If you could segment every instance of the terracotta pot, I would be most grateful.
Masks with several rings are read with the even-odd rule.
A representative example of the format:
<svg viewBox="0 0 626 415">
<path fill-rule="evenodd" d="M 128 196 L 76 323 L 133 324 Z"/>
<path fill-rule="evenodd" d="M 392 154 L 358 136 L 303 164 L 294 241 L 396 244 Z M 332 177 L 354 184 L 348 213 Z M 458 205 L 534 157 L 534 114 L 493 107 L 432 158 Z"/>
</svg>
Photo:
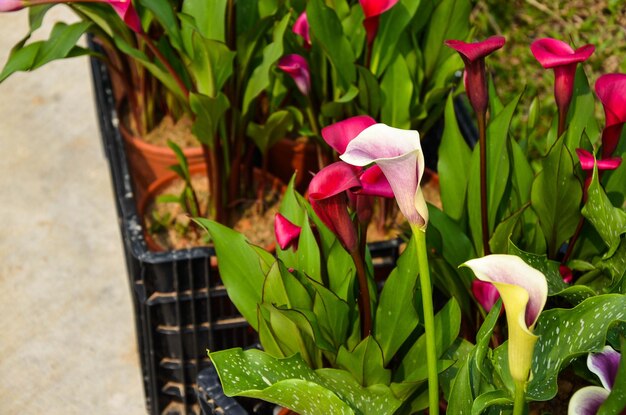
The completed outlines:
<svg viewBox="0 0 626 415">
<path fill-rule="evenodd" d="M 288 183 L 295 172 L 295 188 L 301 193 L 305 192 L 313 176 L 311 172 L 318 172 L 316 144 L 306 137 L 302 137 L 295 140 L 286 138 L 281 140 L 268 151 L 268 171 L 273 175 L 281 179 L 284 183 Z"/>
<path fill-rule="evenodd" d="M 135 186 L 135 190 L 139 200 L 155 180 L 159 179 L 172 173 L 169 167 L 178 163 L 174 153 L 169 147 L 150 144 L 141 138 L 135 135 L 121 122 L 119 128 L 124 139 L 131 176 Z M 205 165 L 201 147 L 183 148 L 184 154 L 190 167 Z"/>
<path fill-rule="evenodd" d="M 147 230 L 144 219 L 146 211 L 155 198 L 165 190 L 174 181 L 179 180 L 179 177 L 173 172 L 169 171 L 150 184 L 144 193 L 138 198 L 137 209 L 140 220 L 143 226 L 143 231 L 146 243 L 150 251 L 159 252 L 168 250 L 155 240 Z M 266 189 L 277 192 L 282 196 L 286 190 L 287 185 L 278 178 L 266 172 L 265 177 Z M 190 173 L 192 177 L 194 176 L 206 174 L 205 164 L 196 164 L 190 167 Z M 259 183 L 262 173 L 260 169 L 254 168 L 253 172 L 255 181 Z M 264 246 L 265 249 L 270 252 L 275 252 L 276 246 L 274 241 Z"/>
</svg>

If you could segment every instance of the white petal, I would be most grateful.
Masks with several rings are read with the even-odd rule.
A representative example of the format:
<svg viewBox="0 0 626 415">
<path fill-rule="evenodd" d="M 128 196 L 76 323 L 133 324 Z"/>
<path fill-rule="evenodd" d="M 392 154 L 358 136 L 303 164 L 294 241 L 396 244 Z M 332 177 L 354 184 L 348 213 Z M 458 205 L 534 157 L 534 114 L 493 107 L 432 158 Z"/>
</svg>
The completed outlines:
<svg viewBox="0 0 626 415">
<path fill-rule="evenodd" d="M 609 395 L 609 391 L 601 387 L 595 386 L 588 386 L 576 391 L 570 400 L 568 407 L 568 415 L 596 415 L 599 408 Z"/>
</svg>

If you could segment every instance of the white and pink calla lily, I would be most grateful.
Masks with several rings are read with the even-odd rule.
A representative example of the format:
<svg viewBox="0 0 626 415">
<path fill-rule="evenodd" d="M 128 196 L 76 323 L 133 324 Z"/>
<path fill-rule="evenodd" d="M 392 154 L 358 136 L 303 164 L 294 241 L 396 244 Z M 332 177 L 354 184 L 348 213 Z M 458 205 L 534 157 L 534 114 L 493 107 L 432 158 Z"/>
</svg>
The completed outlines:
<svg viewBox="0 0 626 415">
<path fill-rule="evenodd" d="M 604 387 L 594 386 L 589 386 L 576 391 L 570 400 L 568 407 L 568 415 L 595 415 L 600 407 L 608 397 L 614 385 L 621 358 L 621 354 L 613 349 L 611 346 L 605 346 L 601 352 L 597 353 L 589 353 L 587 360 L 587 365 L 590 371 L 597 375 Z"/>
<path fill-rule="evenodd" d="M 548 291 L 546 279 L 543 273 L 530 266 L 519 257 L 511 255 L 489 255 L 484 257 L 470 260 L 463 264 L 471 269 L 479 280 L 493 284 L 498 291 L 502 299 L 507 317 L 509 341 L 508 346 L 508 357 L 511 376 L 517 383 L 524 384 L 527 380 L 530 372 L 535 343 L 539 339 L 532 332 L 538 318 L 546 303 Z"/>
<path fill-rule="evenodd" d="M 356 166 L 364 166 L 374 163 L 379 166 L 389 183 L 401 211 L 412 226 L 417 226 L 420 230 L 425 230 L 428 222 L 428 211 L 420 185 L 424 170 L 424 159 L 421 147 L 419 133 L 414 130 L 406 130 L 390 127 L 384 124 L 375 124 L 366 128 L 352 140 L 348 143 L 345 152 L 339 157 L 347 163 Z"/>
</svg>

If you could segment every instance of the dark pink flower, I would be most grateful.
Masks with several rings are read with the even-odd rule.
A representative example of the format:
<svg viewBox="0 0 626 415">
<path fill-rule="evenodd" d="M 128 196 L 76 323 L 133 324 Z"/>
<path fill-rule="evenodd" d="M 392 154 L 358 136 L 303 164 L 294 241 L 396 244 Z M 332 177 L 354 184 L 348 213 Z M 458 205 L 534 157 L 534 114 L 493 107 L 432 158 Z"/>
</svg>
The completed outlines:
<svg viewBox="0 0 626 415">
<path fill-rule="evenodd" d="M 583 191 L 583 200 L 587 200 L 587 191 L 592 179 L 594 165 L 597 165 L 598 171 L 615 170 L 620 166 L 622 160 L 621 157 L 617 157 L 605 159 L 596 160 L 593 154 L 583 149 L 578 148 L 576 152 L 580 162 L 582 170 L 586 172 L 586 176 Z"/>
<path fill-rule="evenodd" d="M 307 49 L 311 46 L 310 30 L 306 12 L 303 12 L 296 20 L 293 26 L 292 31 L 296 34 L 300 36 L 304 39 L 304 44 Z"/>
<path fill-rule="evenodd" d="M 399 0 L 359 0 L 365 16 L 365 19 L 363 23 L 367 34 L 367 41 L 370 46 L 373 42 L 378 30 L 380 15 L 395 5 Z"/>
<path fill-rule="evenodd" d="M 458 40 L 448 40 L 444 43 L 458 52 L 463 60 L 465 64 L 464 82 L 467 95 L 474 110 L 478 114 L 482 114 L 486 112 L 488 104 L 488 95 L 485 71 L 485 57 L 502 47 L 505 43 L 505 38 L 501 36 L 493 36 L 483 41 L 472 43 L 468 43 Z"/>
<path fill-rule="evenodd" d="M 340 154 L 344 153 L 349 142 L 351 141 L 366 128 L 377 123 L 374 119 L 368 116 L 356 116 L 334 123 L 322 129 L 321 134 L 326 143 L 329 145 Z"/>
<path fill-rule="evenodd" d="M 142 28 L 140 19 L 137 13 L 132 4 L 131 0 L 103 0 L 103 2 L 109 3 L 115 11 L 130 29 L 137 33 L 143 33 L 143 28 Z"/>
<path fill-rule="evenodd" d="M 305 58 L 296 54 L 290 54 L 281 58 L 278 64 L 278 68 L 282 70 L 292 77 L 298 88 L 303 95 L 308 96 L 311 87 L 309 67 Z"/>
<path fill-rule="evenodd" d="M 472 291 L 474 296 L 478 302 L 483 308 L 487 313 L 491 310 L 500 297 L 498 291 L 493 284 L 479 280 L 472 280 Z"/>
<path fill-rule="evenodd" d="M 7 12 L 16 11 L 21 9 L 25 6 L 23 0 L 0 0 L 0 12 Z"/>
<path fill-rule="evenodd" d="M 591 44 L 583 46 L 575 50 L 570 47 L 567 43 L 551 38 L 542 38 L 533 42 L 530 47 L 532 53 L 542 66 L 547 69 L 554 69 L 555 77 L 555 99 L 558 107 L 565 115 L 572 97 L 577 64 L 584 61 L 589 58 L 596 48 Z"/>
<path fill-rule="evenodd" d="M 573 274 L 571 269 L 565 265 L 559 265 L 559 272 L 564 282 L 568 284 L 572 283 L 573 279 Z"/>
<path fill-rule="evenodd" d="M 626 74 L 614 73 L 601 76 L 596 82 L 595 87 L 596 93 L 603 105 L 606 119 L 606 124 L 602 136 L 602 152 L 603 158 L 611 157 L 617 147 L 624 123 L 626 122 Z"/>
<path fill-rule="evenodd" d="M 280 213 L 276 213 L 275 218 L 274 227 L 276 240 L 279 246 L 283 251 L 291 247 L 295 250 L 297 249 L 298 241 L 301 232 L 301 228 L 291 222 Z"/>
<path fill-rule="evenodd" d="M 335 162 L 322 169 L 313 178 L 309 186 L 309 200 L 313 209 L 322 222 L 336 235 L 343 247 L 352 252 L 356 249 L 358 244 L 356 228 L 353 223 L 348 209 L 349 201 L 347 192 L 361 189 L 361 184 L 358 178 L 359 169 L 342 162 Z"/>
</svg>

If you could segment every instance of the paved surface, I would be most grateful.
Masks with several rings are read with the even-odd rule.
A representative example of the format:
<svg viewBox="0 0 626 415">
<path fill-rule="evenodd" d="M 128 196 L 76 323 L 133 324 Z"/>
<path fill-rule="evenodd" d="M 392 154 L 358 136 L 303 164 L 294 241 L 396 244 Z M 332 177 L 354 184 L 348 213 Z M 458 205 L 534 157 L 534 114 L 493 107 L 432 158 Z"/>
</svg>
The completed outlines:
<svg viewBox="0 0 626 415">
<path fill-rule="evenodd" d="M 18 74 L 0 85 L 0 261 L 0 414 L 146 414 L 134 330 L 130 296 L 108 169 L 102 150 L 96 122 L 88 63 L 86 57 L 53 63 L 30 74 Z M 10 47 L 27 32 L 27 13 L 0 14 L 0 65 L 4 66 Z M 56 6 L 49 14 L 43 31 L 45 35 L 56 18 L 65 19 L 73 14 L 63 6 Z"/>
</svg>

